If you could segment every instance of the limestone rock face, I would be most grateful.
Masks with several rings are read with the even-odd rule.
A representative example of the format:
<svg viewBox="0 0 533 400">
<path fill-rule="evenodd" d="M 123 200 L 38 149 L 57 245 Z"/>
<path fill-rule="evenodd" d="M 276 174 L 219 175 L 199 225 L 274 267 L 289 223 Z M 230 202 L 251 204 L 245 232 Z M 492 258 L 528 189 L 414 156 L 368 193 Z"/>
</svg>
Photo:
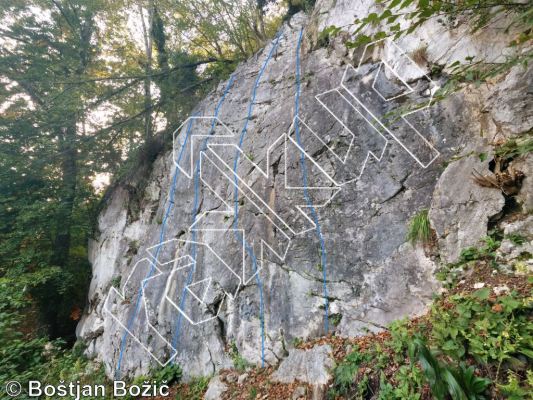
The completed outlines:
<svg viewBox="0 0 533 400">
<path fill-rule="evenodd" d="M 292 383 L 296 381 L 307 383 L 314 385 L 326 385 L 332 377 L 330 372 L 334 366 L 331 347 L 327 344 L 322 346 L 316 346 L 309 350 L 305 350 L 295 349 L 290 352 L 288 357 L 282 361 L 278 368 L 272 375 L 272 380 L 276 382 L 287 383 Z"/>
<path fill-rule="evenodd" d="M 147 178 L 114 187 L 98 220 L 100 235 L 89 245 L 93 272 L 88 304 L 76 334 L 88 343 L 88 354 L 103 360 L 110 376 L 140 374 L 156 363 L 180 363 L 186 377 L 212 374 L 242 358 L 253 364 L 279 364 L 296 338 L 311 338 L 335 331 L 337 335 L 355 335 L 371 330 L 380 330 L 394 319 L 422 313 L 439 286 L 433 276 L 437 257 L 405 241 L 409 220 L 421 210 L 428 209 L 442 261 L 456 260 L 462 247 L 474 245 L 487 234 L 487 223 L 504 209 L 504 198 L 498 189 L 477 187 L 471 178 L 472 169 L 488 174 L 490 157 L 481 161 L 495 138 L 510 138 L 532 129 L 531 98 L 524 88 L 531 87 L 531 71 L 518 66 L 494 83 L 454 94 L 403 120 L 389 120 L 386 130 L 379 124 L 406 102 L 429 102 L 434 86 L 445 82 L 446 74 L 428 80 L 429 63 L 443 64 L 470 54 L 496 58 L 505 42 L 495 42 L 492 34 L 469 36 L 464 27 L 447 28 L 446 35 L 432 41 L 440 27 L 429 23 L 398 45 L 407 53 L 423 43 L 428 45 L 428 65 L 416 67 L 393 44 L 385 43 L 382 56 L 377 51 L 366 55 L 357 69 L 363 50 L 349 51 L 336 42 L 326 48 L 317 46 L 313 38 L 324 27 L 366 15 L 375 3 L 370 0 L 323 0 L 311 16 L 296 15 L 264 49 L 238 67 L 229 82 L 223 82 L 196 107 L 191 118 L 177 130 L 173 151 L 159 155 Z M 405 88 L 380 61 L 380 56 L 390 60 L 389 65 L 406 77 L 414 93 L 396 98 Z M 520 161 L 530 167 L 531 158 Z"/>
<path fill-rule="evenodd" d="M 215 376 L 209 383 L 209 385 L 205 394 L 204 395 L 204 400 L 219 400 L 224 392 L 227 391 L 227 386 L 221 381 L 219 376 Z"/>
<path fill-rule="evenodd" d="M 480 237 L 484 236 L 487 231 L 487 225 L 490 218 L 498 214 L 504 206 L 504 196 L 499 190 L 479 186 L 468 176 L 464 176 L 464 171 L 471 171 L 479 166 L 480 162 L 471 156 L 452 163 L 441 176 L 433 194 L 430 217 L 431 222 L 439 238 L 440 257 L 447 262 L 456 262 L 462 249 L 476 245 Z"/>
</svg>

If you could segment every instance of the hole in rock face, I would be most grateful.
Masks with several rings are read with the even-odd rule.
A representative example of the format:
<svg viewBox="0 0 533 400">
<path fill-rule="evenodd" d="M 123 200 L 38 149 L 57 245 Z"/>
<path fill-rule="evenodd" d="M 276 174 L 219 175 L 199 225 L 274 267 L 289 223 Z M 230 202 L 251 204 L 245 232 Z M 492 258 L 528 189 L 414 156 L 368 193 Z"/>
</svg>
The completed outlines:
<svg viewBox="0 0 533 400">
<path fill-rule="evenodd" d="M 502 221 L 512 219 L 513 217 L 522 213 L 522 208 L 514 196 L 510 196 L 504 195 L 505 201 L 504 205 L 499 213 L 489 219 L 487 229 L 489 231 L 496 229 Z"/>
<path fill-rule="evenodd" d="M 227 329 L 226 325 L 224 321 L 221 317 L 217 317 L 215 321 L 216 321 L 216 328 L 214 329 L 218 329 L 218 334 L 224 345 L 227 345 L 228 343 L 227 333 Z"/>
<path fill-rule="evenodd" d="M 516 214 L 518 214 L 522 212 L 522 208 L 520 204 L 519 204 L 514 196 L 505 196 L 505 203 L 503 208 L 502 209 L 503 216 L 510 216 Z"/>
<path fill-rule="evenodd" d="M 502 172 L 507 170 L 510 162 L 514 159 L 513 158 L 509 158 L 503 159 L 505 158 L 499 158 L 497 161 L 494 157 L 489 163 L 489 170 L 494 173 Z"/>
<path fill-rule="evenodd" d="M 496 163 L 494 159 L 492 159 L 489 163 L 489 170 L 492 172 L 496 171 L 495 170 Z"/>
</svg>

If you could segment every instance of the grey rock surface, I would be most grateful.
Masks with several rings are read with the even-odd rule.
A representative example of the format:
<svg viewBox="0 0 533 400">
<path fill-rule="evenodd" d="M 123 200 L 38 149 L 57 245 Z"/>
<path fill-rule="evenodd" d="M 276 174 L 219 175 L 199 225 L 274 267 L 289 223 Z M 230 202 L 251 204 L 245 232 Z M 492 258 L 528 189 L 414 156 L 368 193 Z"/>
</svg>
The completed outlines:
<svg viewBox="0 0 533 400">
<path fill-rule="evenodd" d="M 249 376 L 247 373 L 245 373 L 241 375 L 240 374 L 237 380 L 238 385 L 242 385 L 246 380 Z"/>
<path fill-rule="evenodd" d="M 473 157 L 467 157 L 451 163 L 440 177 L 434 192 L 429 216 L 432 225 L 437 233 L 441 258 L 446 262 L 455 262 L 464 248 L 477 245 L 480 238 L 486 234 L 489 220 L 500 212 L 504 205 L 504 196 L 499 189 L 482 187 L 475 183 L 471 177 L 463 172 L 479 168 L 480 160 Z"/>
<path fill-rule="evenodd" d="M 292 395 L 292 400 L 297 400 L 303 398 L 305 398 L 306 392 L 306 388 L 302 386 L 298 386 L 294 391 Z"/>
<path fill-rule="evenodd" d="M 521 190 L 516 197 L 517 197 L 517 201 L 521 206 L 524 212 L 533 213 L 533 157 L 530 153 L 527 157 L 523 157 L 513 163 L 515 169 L 522 172 L 525 176 L 523 181 Z"/>
<path fill-rule="evenodd" d="M 334 366 L 334 362 L 330 345 L 324 345 L 320 346 L 316 346 L 309 350 L 297 349 L 290 350 L 288 357 L 281 362 L 277 370 L 272 374 L 271 378 L 274 382 L 287 383 L 292 383 L 296 381 L 307 383 L 314 385 L 326 385 L 331 378 L 331 371 Z"/>
<path fill-rule="evenodd" d="M 497 251 L 497 261 L 514 269 L 514 273 L 525 274 L 531 274 L 533 271 L 533 216 L 529 215 L 528 217 L 522 220 L 507 223 L 503 224 L 504 232 L 504 237 L 501 243 L 500 247 Z"/>
<path fill-rule="evenodd" d="M 531 98 L 523 89 L 531 80 L 531 70 L 518 66 L 494 84 L 450 95 L 411 120 L 425 140 L 406 127 L 392 124 L 390 132 L 379 136 L 345 99 L 355 95 L 381 116 L 401 105 L 399 101 L 379 102 L 369 89 L 380 68 L 379 60 L 368 56 L 362 67 L 345 81 L 347 89 L 331 92 L 341 84 L 347 65 L 357 65 L 359 54 L 316 47 L 313 38 L 322 27 L 368 13 L 372 0 L 319 1 L 311 18 L 298 14 L 282 29 L 278 45 L 268 59 L 273 42 L 237 68 L 226 96 L 222 96 L 229 82 L 223 82 L 195 108 L 196 115 L 211 116 L 218 110 L 215 136 L 231 133 L 232 137 L 212 137 L 210 144 L 238 144 L 246 122 L 241 156 L 236 165 L 242 186 L 249 185 L 248 197 L 240 192 L 238 225 L 255 251 L 259 272 L 255 278 L 252 258 L 248 254 L 243 268 L 238 263 L 242 250 L 234 233 L 234 187 L 224 163 L 233 166 L 237 148 L 222 145 L 210 150 L 211 169 L 202 169 L 202 186 L 195 192 L 195 181 L 182 173 L 177 176 L 172 151 L 158 156 L 145 185 L 115 187 L 98 219 L 99 235 L 89 246 L 93 272 L 88 305 L 76 332 L 88 345 L 88 354 L 103 361 L 109 376 L 142 374 L 158 361 L 182 364 L 185 379 L 198 375 L 211 375 L 232 365 L 234 359 L 228 350 L 234 344 L 240 357 L 255 365 L 280 363 L 295 338 L 312 338 L 333 331 L 346 337 L 381 328 L 397 318 L 423 313 L 439 286 L 433 276 L 438 261 L 421 247 L 405 243 L 409 220 L 422 209 L 430 209 L 430 217 L 438 239 L 438 250 L 444 262 L 456 259 L 462 247 L 476 244 L 486 235 L 489 219 L 502 212 L 505 202 L 499 190 L 475 186 L 471 179 L 472 168 L 489 174 L 489 159 L 481 163 L 479 153 L 488 153 L 495 137 L 514 137 L 532 128 Z M 429 61 L 439 63 L 463 56 L 502 50 L 491 35 L 471 37 L 465 32 L 459 36 L 449 35 L 430 44 Z M 321 188 L 307 193 L 316 207 L 316 217 L 304 218 L 295 206 L 307 204 L 305 191 L 286 187 L 303 186 L 301 152 L 296 145 L 295 111 L 297 43 L 302 26 L 299 121 L 300 144 L 306 153 L 307 185 Z M 411 78 L 410 84 L 420 89 L 411 100 L 429 101 L 428 83 L 415 67 L 401 67 Z M 290 249 L 283 258 L 258 251 L 262 239 L 276 249 Z M 427 42 L 437 27 L 428 25 L 412 38 Z M 285 158 L 283 145 L 273 147 L 269 158 L 267 151 L 284 133 L 290 150 Z M 193 125 L 194 132 L 207 135 L 212 119 Z M 198 244 L 196 267 L 189 265 L 193 236 Z M 378 85 L 383 92 L 400 90 L 394 79 L 390 85 Z M 175 148 L 185 141 L 187 122 L 177 136 Z M 201 218 L 196 231 L 190 228 L 195 208 Z M 292 227 L 295 234 L 284 236 L 288 229 L 271 215 L 276 215 Z M 324 248 L 312 224 L 318 219 Z M 253 201 L 252 189 L 263 202 L 259 208 Z M 251 116 L 247 119 L 251 96 L 255 93 Z M 112 288 L 119 276 L 121 284 L 115 293 Z M 365 162 L 369 151 L 377 156 Z M 153 255 L 162 237 L 164 244 Z M 260 170 L 271 171 L 266 179 Z M 192 155 L 187 147 L 184 160 Z M 431 164 L 436 149 L 440 154 Z"/>
<path fill-rule="evenodd" d="M 210 380 L 206 393 L 204 395 L 204 400 L 220 400 L 224 392 L 229 388 L 221 381 L 220 376 L 217 375 Z"/>
</svg>

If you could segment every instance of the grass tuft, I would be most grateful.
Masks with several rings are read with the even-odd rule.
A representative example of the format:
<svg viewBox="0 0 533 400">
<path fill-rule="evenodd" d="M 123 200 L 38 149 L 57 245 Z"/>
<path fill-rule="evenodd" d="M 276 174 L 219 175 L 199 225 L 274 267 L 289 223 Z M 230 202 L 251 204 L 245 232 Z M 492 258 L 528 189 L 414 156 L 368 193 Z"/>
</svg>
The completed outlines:
<svg viewBox="0 0 533 400">
<path fill-rule="evenodd" d="M 533 152 L 533 137 L 530 131 L 525 138 L 513 139 L 509 140 L 496 148 L 495 153 L 499 157 L 508 159 L 517 157 Z"/>
<path fill-rule="evenodd" d="M 423 209 L 418 213 L 411 219 L 407 236 L 407 240 L 413 245 L 419 242 L 422 243 L 428 243 L 431 238 L 431 228 L 427 209 Z"/>
<path fill-rule="evenodd" d="M 425 66 L 423 65 L 427 64 L 428 60 L 427 46 L 421 46 L 412 51 L 410 55 L 412 59 L 416 64 L 420 66 Z"/>
</svg>

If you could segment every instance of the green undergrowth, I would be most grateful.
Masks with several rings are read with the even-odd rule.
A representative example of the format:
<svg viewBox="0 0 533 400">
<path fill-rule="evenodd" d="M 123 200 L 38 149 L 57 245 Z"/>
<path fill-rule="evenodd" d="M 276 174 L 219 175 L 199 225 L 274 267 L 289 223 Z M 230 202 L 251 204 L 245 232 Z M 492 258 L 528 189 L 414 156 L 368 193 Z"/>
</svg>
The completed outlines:
<svg viewBox="0 0 533 400">
<path fill-rule="evenodd" d="M 145 382 L 150 382 L 154 381 L 160 383 L 165 382 L 169 386 L 180 383 L 182 376 L 182 371 L 181 367 L 177 364 L 168 364 L 161 368 L 157 368 L 151 369 L 149 373 L 145 375 L 141 375 L 134 378 L 131 384 L 141 386 Z M 135 400 L 136 398 L 128 396 L 124 399 L 131 400 Z"/>
<path fill-rule="evenodd" d="M 186 385 L 181 385 L 178 387 L 178 391 L 175 397 L 175 400 L 202 400 L 207 389 L 209 383 L 210 377 L 200 377 L 194 379 Z"/>
<path fill-rule="evenodd" d="M 101 363 L 89 360 L 84 354 L 85 348 L 84 344 L 80 342 L 76 343 L 73 348 L 68 348 L 64 342 L 59 340 L 51 341 L 43 337 L 33 339 L 25 337 L 18 329 L 20 321 L 5 313 L 0 312 L 0 382 L 18 381 L 23 387 L 27 389 L 29 380 L 36 380 L 48 384 L 57 385 L 62 381 L 67 383 L 80 381 L 80 385 L 104 385 L 106 389 L 106 398 L 112 399 L 112 381 L 107 378 L 104 367 Z M 133 379 L 122 377 L 128 384 L 136 384 L 141 385 L 146 381 L 166 382 L 170 386 L 179 384 L 182 376 L 181 366 L 169 364 L 163 368 L 152 369 L 148 374 L 139 376 Z M 202 399 L 200 394 L 205 391 L 207 379 L 203 378 L 191 382 L 187 386 L 192 397 L 185 397 L 189 399 Z M 24 392 L 16 398 L 22 400 L 31 399 Z M 83 396 L 83 400 L 100 400 L 102 397 L 91 397 Z M 0 399 L 5 397 L 4 387 L 0 387 Z M 41 397 L 47 400 L 56 399 L 51 397 Z M 123 399 L 133 399 L 131 396 Z M 199 395 L 194 397 L 195 392 Z"/>
<path fill-rule="evenodd" d="M 388 337 L 381 343 L 377 342 L 364 350 L 355 348 L 334 369 L 334 383 L 329 392 L 329 399 L 347 398 L 354 399 L 455 399 L 528 399 L 525 394 L 533 390 L 533 373 L 531 368 L 533 335 L 531 323 L 531 297 L 524 297 L 515 292 L 501 297 L 490 297 L 490 288 L 484 288 L 467 295 L 455 295 L 435 303 L 426 319 L 416 324 L 411 324 L 406 320 L 391 324 Z"/>
<path fill-rule="evenodd" d="M 480 261 L 487 262 L 496 270 L 498 266 L 496 259 L 496 251 L 500 246 L 502 237 L 499 232 L 494 232 L 481 240 L 482 244 L 478 247 L 474 246 L 468 247 L 462 250 L 457 261 L 443 266 L 436 272 L 436 277 L 448 287 L 453 286 L 468 267 Z"/>
<path fill-rule="evenodd" d="M 441 277 L 449 282 L 449 293 L 437 296 L 426 316 L 412 321 L 406 320 L 394 321 L 384 334 L 374 336 L 367 346 L 355 347 L 333 369 L 334 381 L 328 393 L 330 399 L 397 399 L 412 400 L 435 399 L 471 400 L 482 399 L 530 399 L 533 388 L 533 338 L 531 277 L 515 275 L 511 282 L 522 282 L 502 293 L 497 293 L 488 285 L 479 289 L 454 290 L 458 280 L 468 274 L 482 281 L 488 276 L 495 278 L 491 271 L 501 274 L 492 264 L 496 259 L 496 252 L 502 238 L 497 232 L 493 232 L 478 248 L 471 247 L 463 250 L 458 262 L 440 271 Z M 486 268 L 475 269 L 476 263 Z"/>
<path fill-rule="evenodd" d="M 251 364 L 245 359 L 240 354 L 238 350 L 237 346 L 235 342 L 234 341 L 231 345 L 230 350 L 230 354 L 233 364 L 233 365 L 236 370 L 241 372 L 246 370 L 247 368 L 251 366 Z"/>
<path fill-rule="evenodd" d="M 19 321 L 7 319 L 5 314 L 0 316 L 0 360 L 0 382 L 7 382 L 14 380 L 21 383 L 22 387 L 26 387 L 30 379 L 57 385 L 60 381 L 69 382 L 79 381 L 82 385 L 90 385 L 103 384 L 111 388 L 111 384 L 106 377 L 104 369 L 99 363 L 95 363 L 89 360 L 83 355 L 84 347 L 80 342 L 71 349 L 67 349 L 64 342 L 59 340 L 49 341 L 44 338 L 30 339 L 25 339 L 21 333 L 15 330 Z M 16 398 L 22 400 L 31 399 L 23 393 Z M 0 399 L 5 394 L 3 386 L 0 390 Z M 94 400 L 89 397 L 83 397 L 87 400 Z M 110 388 L 106 391 L 110 394 Z"/>
</svg>

